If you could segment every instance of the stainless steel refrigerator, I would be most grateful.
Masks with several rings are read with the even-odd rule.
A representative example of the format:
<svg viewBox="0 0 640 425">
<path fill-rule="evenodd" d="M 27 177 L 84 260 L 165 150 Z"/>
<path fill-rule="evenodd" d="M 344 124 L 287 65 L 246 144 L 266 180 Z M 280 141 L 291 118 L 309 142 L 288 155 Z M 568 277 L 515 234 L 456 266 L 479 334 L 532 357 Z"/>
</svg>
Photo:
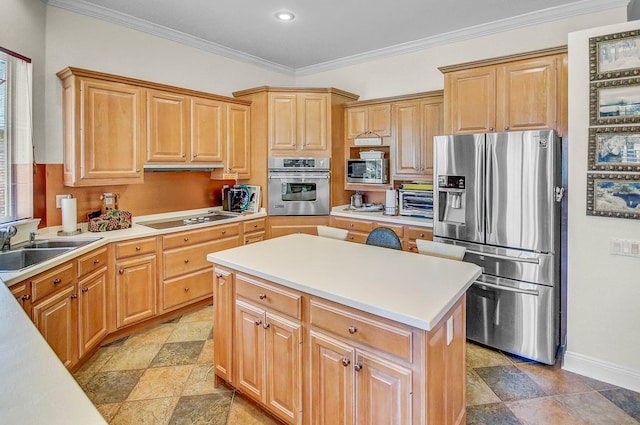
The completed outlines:
<svg viewBox="0 0 640 425">
<path fill-rule="evenodd" d="M 554 364 L 560 336 L 560 203 L 564 190 L 561 185 L 561 143 L 554 131 L 527 131 L 468 135 L 440 136 L 434 137 L 434 241 L 466 246 L 465 260 L 481 266 L 484 272 L 467 292 L 467 338 L 501 350 L 548 364 Z"/>
</svg>

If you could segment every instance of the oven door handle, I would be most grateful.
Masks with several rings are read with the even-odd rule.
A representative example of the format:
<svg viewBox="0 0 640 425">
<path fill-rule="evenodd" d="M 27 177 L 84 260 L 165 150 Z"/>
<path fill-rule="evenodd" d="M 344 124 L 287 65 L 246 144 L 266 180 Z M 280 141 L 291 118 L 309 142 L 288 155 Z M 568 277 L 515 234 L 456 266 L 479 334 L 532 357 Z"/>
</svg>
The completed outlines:
<svg viewBox="0 0 640 425">
<path fill-rule="evenodd" d="M 320 174 L 316 175 L 316 174 L 312 175 L 306 174 L 269 174 L 269 179 L 275 178 L 280 179 L 329 179 L 329 174 Z"/>
<path fill-rule="evenodd" d="M 490 288 L 504 291 L 524 294 L 528 295 L 539 296 L 539 290 L 534 290 L 520 289 L 499 285 L 497 285 L 476 280 L 474 283 L 476 285 L 481 285 L 486 286 Z"/>
<path fill-rule="evenodd" d="M 472 254 L 481 256 L 485 256 L 493 258 L 502 259 L 511 261 L 522 262 L 526 263 L 539 264 L 539 259 L 535 258 L 526 258 L 514 257 L 505 255 L 489 253 L 471 250 L 467 249 L 466 252 Z"/>
</svg>

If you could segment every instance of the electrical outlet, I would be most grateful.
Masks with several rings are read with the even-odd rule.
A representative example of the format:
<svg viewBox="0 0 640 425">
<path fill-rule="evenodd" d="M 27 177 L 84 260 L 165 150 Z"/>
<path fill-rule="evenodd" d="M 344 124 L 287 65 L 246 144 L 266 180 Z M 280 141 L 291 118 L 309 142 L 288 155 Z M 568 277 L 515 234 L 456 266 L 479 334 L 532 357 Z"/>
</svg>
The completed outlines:
<svg viewBox="0 0 640 425">
<path fill-rule="evenodd" d="M 69 197 L 71 195 L 65 194 L 61 195 L 56 195 L 56 208 L 61 208 L 61 200 Z"/>
</svg>

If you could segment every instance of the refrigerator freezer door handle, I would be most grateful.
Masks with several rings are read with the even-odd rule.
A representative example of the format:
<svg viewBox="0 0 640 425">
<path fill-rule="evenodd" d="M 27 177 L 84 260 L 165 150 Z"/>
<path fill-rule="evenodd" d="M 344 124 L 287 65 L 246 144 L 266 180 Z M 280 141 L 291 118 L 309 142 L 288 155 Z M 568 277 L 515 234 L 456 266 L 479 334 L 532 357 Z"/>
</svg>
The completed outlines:
<svg viewBox="0 0 640 425">
<path fill-rule="evenodd" d="M 539 291 L 535 290 L 530 290 L 513 288 L 499 285 L 492 284 L 480 281 L 475 281 L 474 284 L 481 286 L 485 286 L 494 289 L 511 292 L 524 294 L 528 295 L 539 296 Z"/>
<path fill-rule="evenodd" d="M 482 235 L 483 241 L 485 236 L 482 233 L 484 229 L 483 226 L 484 217 L 482 215 L 483 204 L 477 200 L 483 199 L 482 193 L 484 189 L 481 184 L 476 183 L 475 188 L 475 218 L 477 233 Z M 475 171 L 476 169 L 475 182 L 482 182 L 482 176 L 484 172 L 484 143 L 476 145 L 476 164 Z"/>
<path fill-rule="evenodd" d="M 536 258 L 522 258 L 503 255 L 483 252 L 471 250 L 467 249 L 466 252 L 472 254 L 476 255 L 489 257 L 493 258 L 502 259 L 519 262 L 531 263 L 535 264 L 539 264 L 539 260 Z"/>
<path fill-rule="evenodd" d="M 486 178 L 485 185 L 486 189 L 485 191 L 486 217 L 485 217 L 487 233 L 485 240 L 488 240 L 490 234 L 492 234 L 492 222 L 493 218 L 492 216 L 493 188 L 493 144 L 487 139 L 485 152 L 486 154 Z M 490 155 L 489 152 L 490 149 L 492 152 Z"/>
</svg>

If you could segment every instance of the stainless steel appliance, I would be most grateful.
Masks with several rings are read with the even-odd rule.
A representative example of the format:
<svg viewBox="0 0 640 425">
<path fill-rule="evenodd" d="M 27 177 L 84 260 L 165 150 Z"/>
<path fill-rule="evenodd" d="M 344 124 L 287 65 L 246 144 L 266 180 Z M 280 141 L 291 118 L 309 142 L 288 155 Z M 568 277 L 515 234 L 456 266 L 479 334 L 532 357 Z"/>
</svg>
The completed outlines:
<svg viewBox="0 0 640 425">
<path fill-rule="evenodd" d="M 559 344 L 560 266 L 560 203 L 564 190 L 561 186 L 561 143 L 554 131 L 527 131 L 434 137 L 434 174 L 436 178 L 434 202 L 434 240 L 466 247 L 465 260 L 483 267 L 483 273 L 467 292 L 467 339 L 548 364 L 554 364 Z"/>
<path fill-rule="evenodd" d="M 137 223 L 137 224 L 157 229 L 164 229 L 187 226 L 201 224 L 206 224 L 224 220 L 228 220 L 242 215 L 242 214 L 225 211 L 215 210 L 211 210 L 204 214 L 192 215 L 152 220 Z"/>
<path fill-rule="evenodd" d="M 389 160 L 380 158 L 381 159 L 346 159 L 346 178 L 347 182 L 352 183 L 379 184 L 385 184 L 389 182 Z"/>
<path fill-rule="evenodd" d="M 401 189 L 398 191 L 399 195 L 399 214 L 407 216 L 415 216 L 429 218 L 433 217 L 433 190 L 409 190 Z"/>
<path fill-rule="evenodd" d="M 268 162 L 268 215 L 328 215 L 330 210 L 330 175 L 329 158 L 309 158 L 269 157 Z"/>
</svg>

